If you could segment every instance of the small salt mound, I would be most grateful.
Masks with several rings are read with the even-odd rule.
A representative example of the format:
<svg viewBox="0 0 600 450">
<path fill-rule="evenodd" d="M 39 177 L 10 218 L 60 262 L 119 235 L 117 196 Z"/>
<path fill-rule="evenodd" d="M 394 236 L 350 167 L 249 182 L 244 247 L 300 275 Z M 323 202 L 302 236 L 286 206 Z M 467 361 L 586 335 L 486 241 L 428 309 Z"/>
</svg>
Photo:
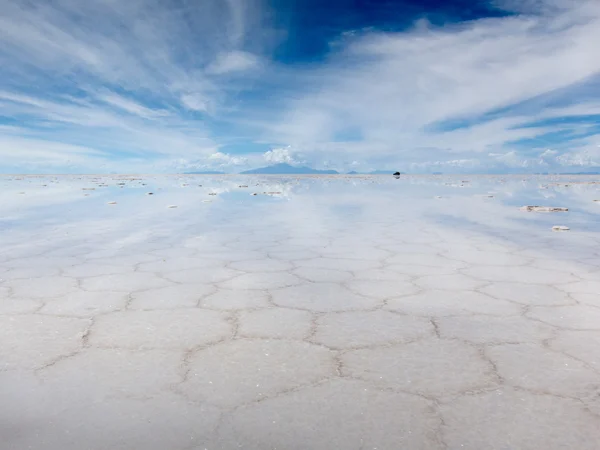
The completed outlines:
<svg viewBox="0 0 600 450">
<path fill-rule="evenodd" d="M 523 211 L 544 212 L 564 212 L 568 211 L 568 208 L 561 207 L 557 207 L 535 206 L 524 206 L 519 209 Z"/>
</svg>

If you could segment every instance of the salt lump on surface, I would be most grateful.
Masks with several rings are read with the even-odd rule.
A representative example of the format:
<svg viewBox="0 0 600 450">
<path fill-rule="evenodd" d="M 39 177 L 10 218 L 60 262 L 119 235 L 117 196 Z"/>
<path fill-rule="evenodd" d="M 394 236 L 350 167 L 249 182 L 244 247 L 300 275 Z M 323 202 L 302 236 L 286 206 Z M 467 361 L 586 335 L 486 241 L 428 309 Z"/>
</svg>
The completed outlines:
<svg viewBox="0 0 600 450">
<path fill-rule="evenodd" d="M 520 208 L 523 211 L 545 212 L 564 212 L 568 211 L 568 208 L 560 207 L 556 207 L 534 206 L 524 206 Z"/>
</svg>

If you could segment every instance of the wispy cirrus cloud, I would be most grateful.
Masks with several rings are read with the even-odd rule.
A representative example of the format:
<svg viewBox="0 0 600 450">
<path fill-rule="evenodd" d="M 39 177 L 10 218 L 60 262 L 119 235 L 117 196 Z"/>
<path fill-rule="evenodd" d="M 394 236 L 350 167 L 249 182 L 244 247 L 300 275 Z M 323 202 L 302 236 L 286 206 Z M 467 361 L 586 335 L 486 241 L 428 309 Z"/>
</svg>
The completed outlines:
<svg viewBox="0 0 600 450">
<path fill-rule="evenodd" d="M 496 0 L 495 5 L 513 13 L 436 27 L 423 18 L 407 29 L 385 32 L 372 28 L 342 31 L 319 62 L 279 63 L 272 52 L 286 31 L 275 28 L 267 3 L 259 0 L 207 0 L 200 2 L 156 0 L 89 0 L 57 0 L 32 3 L 24 0 L 7 0 L 0 15 L 0 137 L 0 170 L 53 170 L 169 171 L 178 166 L 229 171 L 280 162 L 346 170 L 393 169 L 421 171 L 560 170 L 564 168 L 598 166 L 600 102 L 600 58 L 596 58 L 596 42 L 600 42 L 600 5 L 597 1 L 537 0 Z"/>
<path fill-rule="evenodd" d="M 450 163 L 462 159 L 459 155 L 471 155 L 482 162 L 480 168 L 498 163 L 498 159 L 489 157 L 490 153 L 514 152 L 523 161 L 531 160 L 531 154 L 551 146 L 566 152 L 593 144 L 592 136 L 577 140 L 567 137 L 562 141 L 557 131 L 573 131 L 585 121 L 585 114 L 597 114 L 600 106 L 600 59 L 596 58 L 595 42 L 600 42 L 600 2 L 539 1 L 521 5 L 528 13 L 439 27 L 423 22 L 406 32 L 384 33 L 369 31 L 355 33 L 338 43 L 338 50 L 325 65 L 310 72 L 308 88 L 290 98 L 280 119 L 269 117 L 265 126 L 269 138 L 301 148 L 316 162 L 325 158 L 337 160 L 357 158 L 386 161 L 390 167 L 406 167 L 414 162 L 419 164 L 447 159 Z M 592 119 L 592 135 L 600 134 L 597 116 Z M 519 147 L 519 142 L 528 140 L 530 149 Z M 357 139 L 346 140 L 348 135 L 361 136 Z M 576 120 L 560 123 L 566 116 Z M 570 159 L 556 159 L 557 164 Z"/>
<path fill-rule="evenodd" d="M 229 93 L 233 83 L 226 77 L 231 73 L 255 76 L 261 61 L 252 53 L 262 51 L 260 39 L 248 39 L 262 21 L 263 9 L 259 2 L 231 0 L 224 1 L 210 0 L 194 3 L 133 0 L 129 2 L 60 0 L 34 3 L 18 0 L 10 0 L 3 5 L 0 21 L 0 122 L 11 126 L 12 145 L 3 147 L 0 159 L 22 162 L 22 166 L 44 168 L 57 162 L 55 151 L 63 145 L 65 156 L 73 146 L 93 149 L 95 157 L 112 166 L 118 166 L 119 160 L 132 158 L 150 163 L 180 156 L 191 158 L 209 157 L 220 147 L 211 129 L 206 126 L 206 116 L 216 117 L 237 99 Z M 97 167 L 97 160 L 90 158 L 90 169 Z"/>
</svg>

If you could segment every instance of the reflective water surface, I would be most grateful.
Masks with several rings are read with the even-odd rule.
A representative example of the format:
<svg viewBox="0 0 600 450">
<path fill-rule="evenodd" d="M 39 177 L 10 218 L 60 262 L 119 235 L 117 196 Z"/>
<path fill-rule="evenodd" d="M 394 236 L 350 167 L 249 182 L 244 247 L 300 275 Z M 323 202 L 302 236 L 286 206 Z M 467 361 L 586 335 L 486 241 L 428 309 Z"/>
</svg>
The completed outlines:
<svg viewBox="0 0 600 450">
<path fill-rule="evenodd" d="M 600 449 L 600 184 L 597 177 L 502 176 L 323 177 L 200 176 L 0 176 L 0 449 L 12 449 L 411 449 Z M 569 212 L 530 212 L 519 210 L 526 205 L 569 208 Z M 553 226 L 569 227 L 568 231 L 552 231 Z"/>
</svg>

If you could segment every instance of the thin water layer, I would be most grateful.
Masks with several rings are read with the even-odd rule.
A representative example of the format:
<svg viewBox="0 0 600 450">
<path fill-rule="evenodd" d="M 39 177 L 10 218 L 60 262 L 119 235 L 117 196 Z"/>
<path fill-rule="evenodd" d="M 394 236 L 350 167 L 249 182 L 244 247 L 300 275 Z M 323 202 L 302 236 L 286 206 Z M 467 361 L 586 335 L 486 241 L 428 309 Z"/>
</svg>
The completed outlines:
<svg viewBox="0 0 600 450">
<path fill-rule="evenodd" d="M 146 176 L 13 176 L 0 178 L 0 446 L 5 449 L 281 449 L 600 449 L 600 187 L 597 178 L 580 176 L 401 176 L 268 177 L 264 176 Z M 569 208 L 559 212 L 522 211 L 523 205 Z"/>
</svg>

